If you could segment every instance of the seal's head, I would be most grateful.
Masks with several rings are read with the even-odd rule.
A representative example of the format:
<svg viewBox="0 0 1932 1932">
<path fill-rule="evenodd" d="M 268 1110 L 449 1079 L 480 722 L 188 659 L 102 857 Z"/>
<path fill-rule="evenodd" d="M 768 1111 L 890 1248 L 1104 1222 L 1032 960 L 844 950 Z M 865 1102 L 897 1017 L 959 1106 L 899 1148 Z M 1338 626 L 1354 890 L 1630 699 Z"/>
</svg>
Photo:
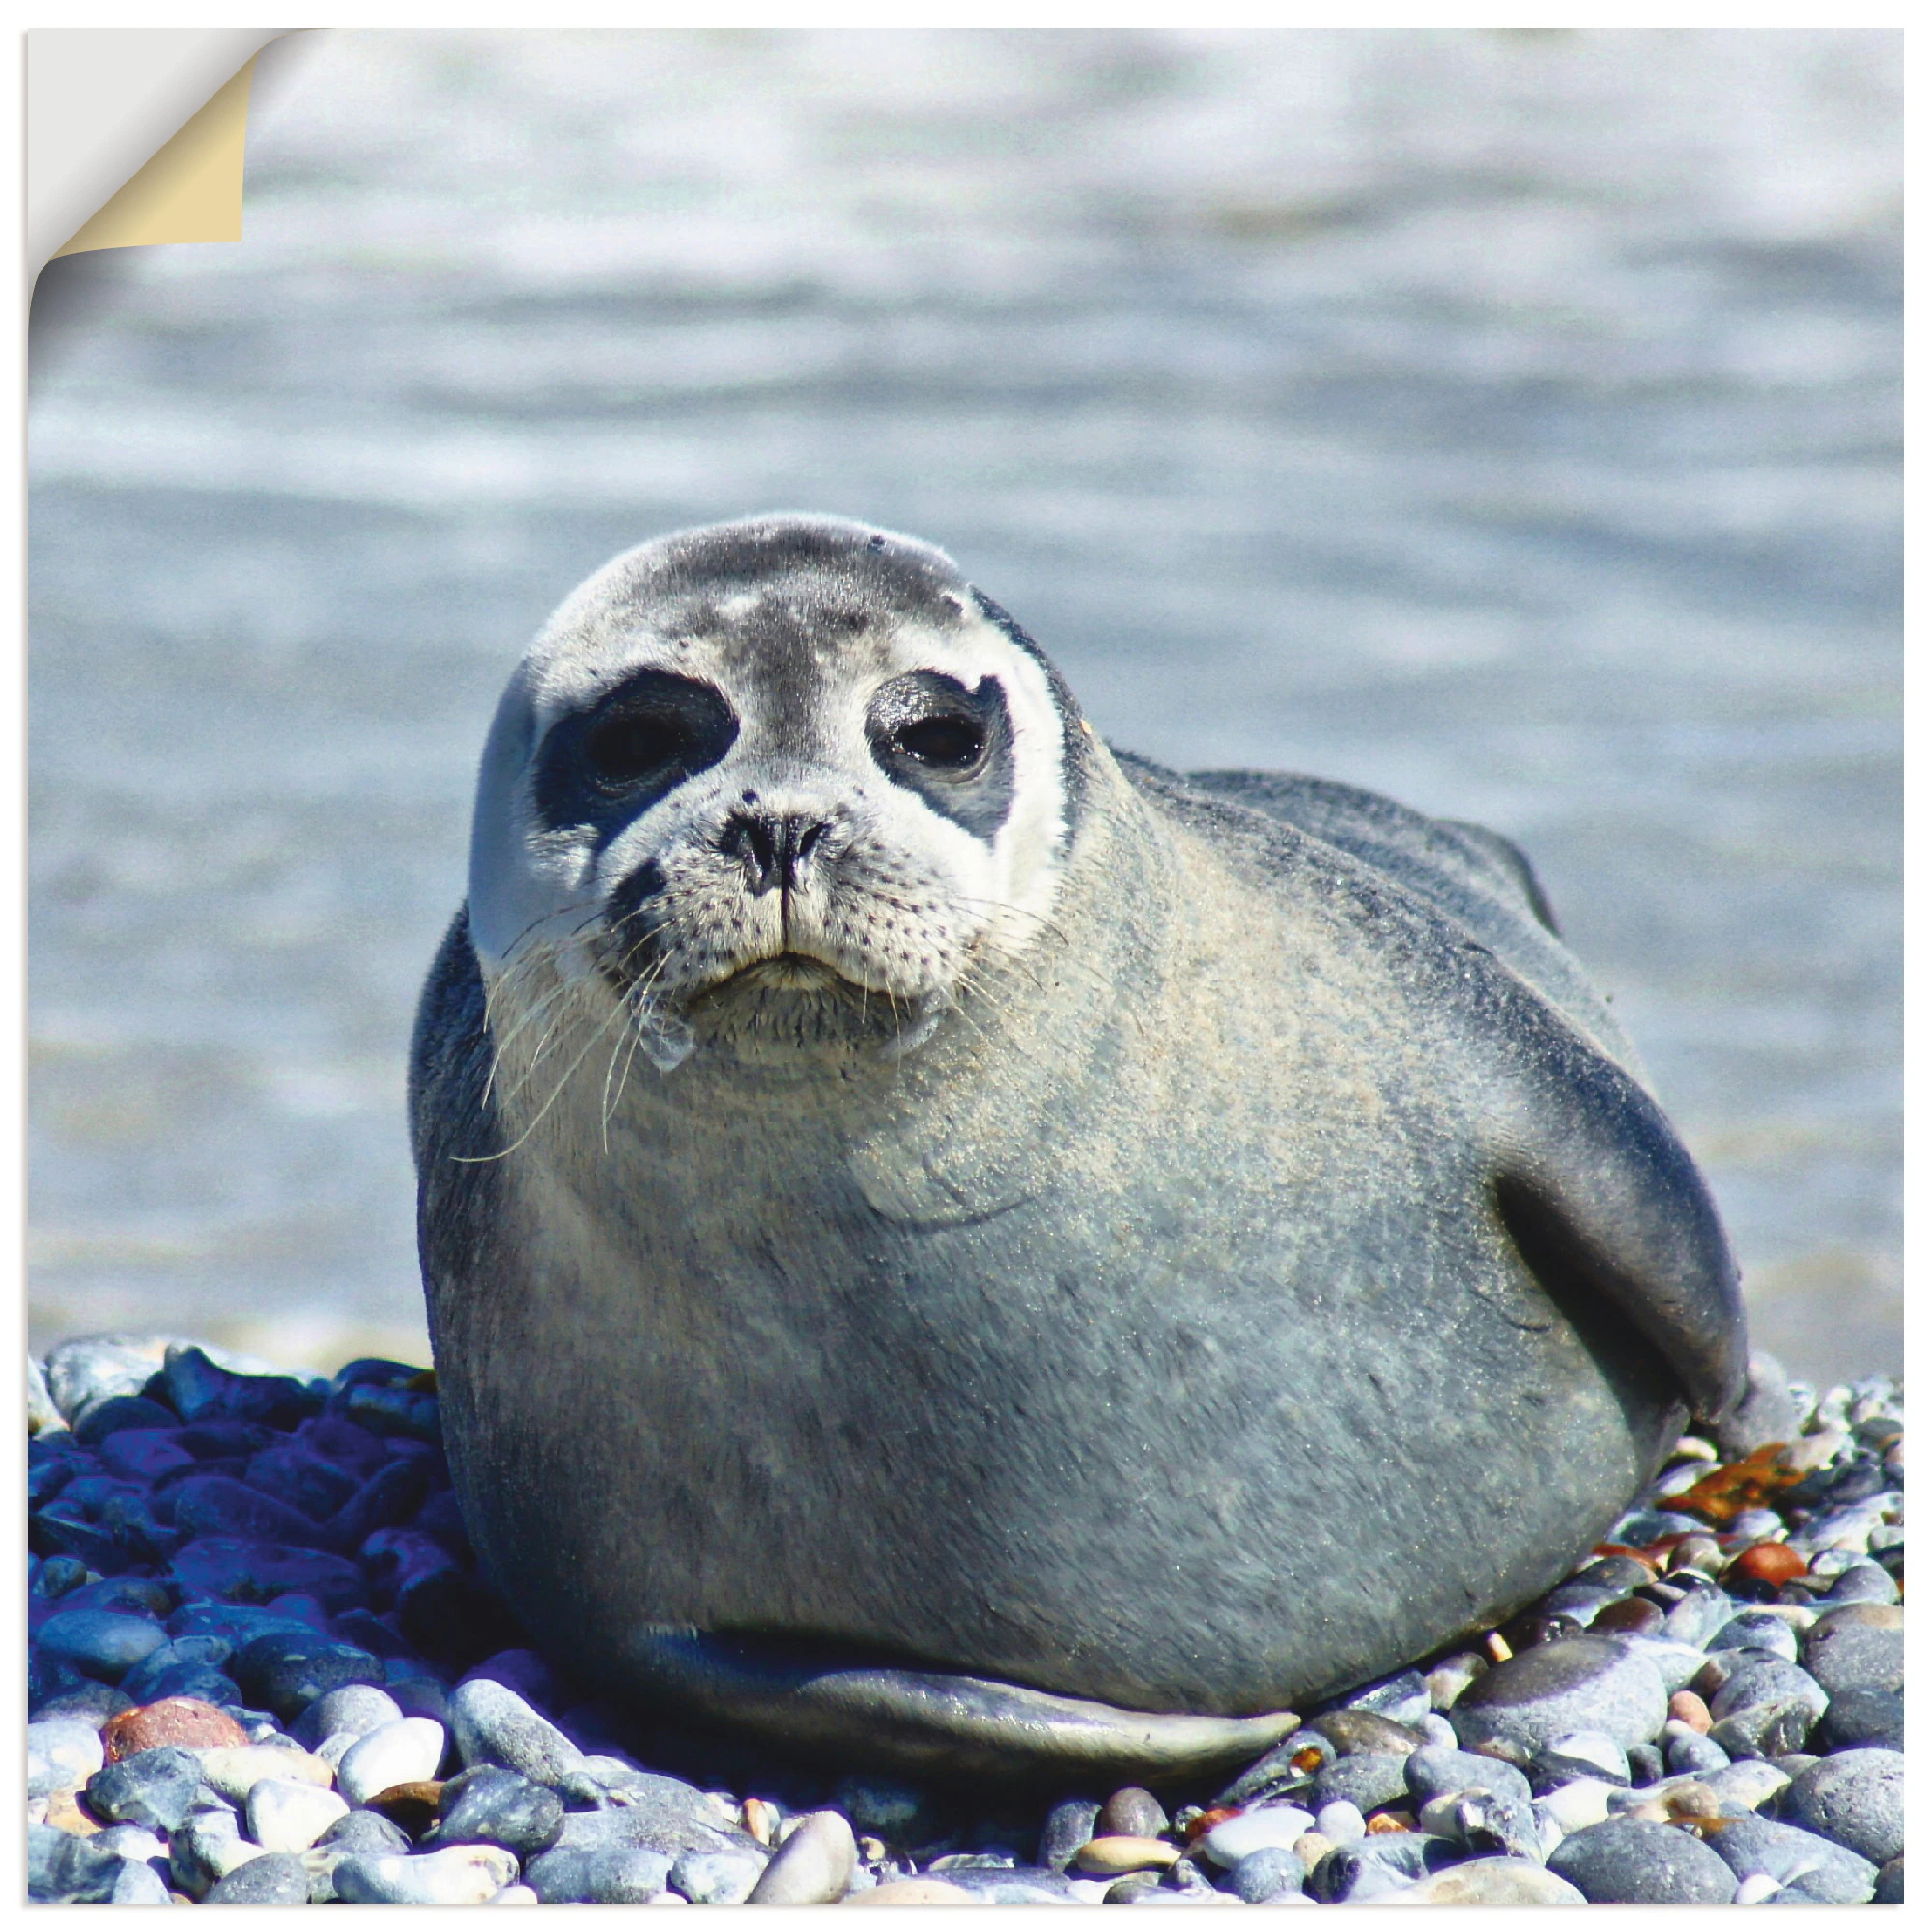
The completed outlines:
<svg viewBox="0 0 1932 1932">
<path fill-rule="evenodd" d="M 1021 632 L 934 547 L 840 519 L 773 515 L 670 535 L 619 556 L 570 595 L 530 648 L 505 693 L 484 753 L 470 864 L 469 930 L 488 981 L 527 1009 L 554 985 L 623 1009 L 643 1050 L 667 1071 L 704 1042 L 749 1055 L 814 1048 L 907 1050 L 926 1037 L 984 951 L 1022 951 L 1051 907 L 1073 819 L 1084 742 L 1066 688 Z"/>
</svg>

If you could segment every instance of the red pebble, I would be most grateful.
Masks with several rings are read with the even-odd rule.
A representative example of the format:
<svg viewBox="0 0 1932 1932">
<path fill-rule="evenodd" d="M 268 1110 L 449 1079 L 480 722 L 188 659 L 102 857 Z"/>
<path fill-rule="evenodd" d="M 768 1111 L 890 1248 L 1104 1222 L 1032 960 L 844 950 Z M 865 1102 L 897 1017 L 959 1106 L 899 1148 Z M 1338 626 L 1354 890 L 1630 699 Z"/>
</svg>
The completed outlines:
<svg viewBox="0 0 1932 1932">
<path fill-rule="evenodd" d="M 1761 1542 L 1748 1547 L 1735 1558 L 1731 1566 L 1733 1573 L 1769 1586 L 1779 1586 L 1805 1573 L 1808 1567 L 1805 1558 L 1786 1545 L 1776 1542 Z"/>
<path fill-rule="evenodd" d="M 1240 1815 L 1241 1806 L 1224 1806 L 1204 1810 L 1186 1824 L 1185 1831 L 1186 1839 L 1191 1844 L 1203 1836 L 1210 1830 L 1227 1819 Z"/>
<path fill-rule="evenodd" d="M 1671 1719 L 1685 1724 L 1700 1734 L 1707 1734 L 1711 1728 L 1712 1719 L 1704 1699 L 1695 1692 L 1688 1690 L 1682 1690 L 1672 1694 L 1669 1700 L 1668 1711 Z"/>
<path fill-rule="evenodd" d="M 192 1749 L 238 1747 L 249 1745 L 249 1735 L 233 1718 L 202 1700 L 179 1695 L 124 1711 L 111 1718 L 102 1729 L 106 1760 L 111 1763 L 165 1745 Z"/>
</svg>

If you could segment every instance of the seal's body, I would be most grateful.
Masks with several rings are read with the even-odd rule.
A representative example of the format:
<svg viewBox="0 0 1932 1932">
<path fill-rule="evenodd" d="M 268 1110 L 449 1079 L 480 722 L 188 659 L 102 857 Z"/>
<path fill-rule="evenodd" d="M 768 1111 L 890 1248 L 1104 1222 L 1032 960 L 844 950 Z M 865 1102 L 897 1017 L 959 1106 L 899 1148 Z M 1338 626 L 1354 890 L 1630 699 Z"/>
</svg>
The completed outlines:
<svg viewBox="0 0 1932 1932">
<path fill-rule="evenodd" d="M 773 518 L 668 538 L 616 560 L 563 607 L 512 680 L 484 755 L 469 894 L 425 988 L 412 1076 L 424 1265 L 451 1466 L 481 1558 L 534 1634 L 567 1662 L 781 1737 L 910 1766 L 1101 1766 L 1150 1777 L 1254 1755 L 1286 1727 L 1285 1706 L 1378 1674 L 1515 1608 L 1559 1578 L 1654 1470 L 1686 1417 L 1731 1402 L 1745 1371 L 1735 1275 L 1709 1199 L 1609 1015 L 1555 938 L 1529 868 L 1504 840 L 1335 785 L 1264 774 L 1174 775 L 1106 751 L 1032 641 L 928 547 L 829 519 Z"/>
</svg>

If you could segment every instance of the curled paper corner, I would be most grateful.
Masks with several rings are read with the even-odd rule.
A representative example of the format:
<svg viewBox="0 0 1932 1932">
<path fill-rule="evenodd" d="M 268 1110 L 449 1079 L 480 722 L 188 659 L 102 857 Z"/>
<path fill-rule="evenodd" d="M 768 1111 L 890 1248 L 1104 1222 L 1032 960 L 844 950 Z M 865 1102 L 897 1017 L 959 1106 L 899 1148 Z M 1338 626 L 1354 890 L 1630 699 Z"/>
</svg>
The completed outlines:
<svg viewBox="0 0 1932 1932">
<path fill-rule="evenodd" d="M 259 107 L 265 68 L 279 76 L 291 43 L 307 37 L 285 30 L 56 29 L 31 32 L 27 49 L 28 288 L 49 259 L 86 251 L 170 242 L 241 241 L 245 145 L 252 93 Z"/>
</svg>

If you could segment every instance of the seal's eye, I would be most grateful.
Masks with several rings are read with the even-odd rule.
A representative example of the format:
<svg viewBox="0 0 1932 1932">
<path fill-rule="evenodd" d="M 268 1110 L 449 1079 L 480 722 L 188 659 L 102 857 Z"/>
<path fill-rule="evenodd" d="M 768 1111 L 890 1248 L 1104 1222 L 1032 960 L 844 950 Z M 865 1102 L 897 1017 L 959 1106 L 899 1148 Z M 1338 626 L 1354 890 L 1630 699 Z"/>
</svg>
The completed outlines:
<svg viewBox="0 0 1932 1932">
<path fill-rule="evenodd" d="M 610 695 L 588 719 L 583 729 L 581 754 L 587 774 L 599 787 L 611 792 L 629 792 L 640 786 L 670 784 L 718 761 L 736 736 L 737 724 L 723 696 L 711 686 L 663 673 L 645 671 Z"/>
<path fill-rule="evenodd" d="M 968 771 L 979 763 L 986 747 L 985 728 L 976 719 L 939 714 L 901 724 L 891 735 L 891 746 L 903 755 L 927 768 L 938 771 L 958 772 Z"/>
</svg>

